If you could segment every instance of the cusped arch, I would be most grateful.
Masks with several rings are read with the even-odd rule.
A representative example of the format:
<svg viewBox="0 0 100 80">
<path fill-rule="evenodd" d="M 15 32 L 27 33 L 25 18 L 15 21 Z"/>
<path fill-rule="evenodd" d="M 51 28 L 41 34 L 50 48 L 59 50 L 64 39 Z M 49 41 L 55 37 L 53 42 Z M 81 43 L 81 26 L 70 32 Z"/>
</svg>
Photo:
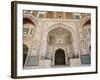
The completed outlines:
<svg viewBox="0 0 100 80">
<path fill-rule="evenodd" d="M 47 33 L 52 30 L 56 28 L 61 27 L 68 30 L 69 31 L 74 34 L 76 29 L 73 27 L 71 27 L 65 24 L 61 23 L 57 23 L 55 24 L 54 24 L 48 27 L 46 31 L 47 31 Z M 73 28 L 73 29 L 72 30 L 72 28 Z"/>
<path fill-rule="evenodd" d="M 56 28 L 61 27 L 68 30 L 70 32 L 71 32 L 74 42 L 76 39 L 75 40 L 76 37 L 74 36 L 77 36 L 76 31 L 76 29 L 73 29 L 65 24 L 61 23 L 57 23 L 59 24 L 55 24 L 47 28 L 46 33 L 47 31 L 46 35 L 47 34 L 46 36 L 48 36 L 48 33 L 52 30 Z"/>
<path fill-rule="evenodd" d="M 70 32 L 68 33 L 72 34 L 69 30 L 63 27 L 59 27 L 49 30 L 48 34 L 54 30 L 60 29 L 59 28 L 64 30 L 65 31 Z"/>
<path fill-rule="evenodd" d="M 65 55 L 66 55 L 65 50 L 65 49 L 61 47 L 57 47 L 59 48 L 56 48 L 55 53 L 56 55 L 56 51 L 59 50 L 63 50 Z"/>
<path fill-rule="evenodd" d="M 75 51 L 75 53 L 78 49 L 79 51 L 79 43 L 77 34 L 78 34 L 76 30 L 75 26 L 69 26 L 65 24 L 61 23 L 57 23 L 55 24 L 54 24 L 48 27 L 45 31 L 46 31 L 44 37 L 46 40 L 47 42 L 48 36 L 48 32 L 54 29 L 59 27 L 59 26 L 65 29 L 66 29 L 71 32 L 73 40 L 74 45 L 73 43 L 73 48 Z M 46 44 L 47 46 L 47 43 Z"/>
</svg>

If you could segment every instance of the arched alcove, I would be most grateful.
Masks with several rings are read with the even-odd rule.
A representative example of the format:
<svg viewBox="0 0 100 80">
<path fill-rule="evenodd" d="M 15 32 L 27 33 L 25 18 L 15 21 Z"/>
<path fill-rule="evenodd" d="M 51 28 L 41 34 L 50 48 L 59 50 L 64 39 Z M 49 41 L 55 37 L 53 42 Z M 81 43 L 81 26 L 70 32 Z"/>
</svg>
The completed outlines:
<svg viewBox="0 0 100 80">
<path fill-rule="evenodd" d="M 53 25 L 49 27 L 44 31 L 46 31 L 44 37 L 45 39 L 46 37 L 46 41 L 48 39 L 48 35 L 51 30 L 52 32 L 52 30 L 60 27 L 70 32 L 72 36 L 72 38 L 74 45 L 73 43 L 74 50 L 79 51 L 79 46 L 78 41 L 77 37 L 78 38 L 75 26 L 69 26 L 65 24 L 61 23 L 57 23 L 59 24 L 51 24 Z"/>
<path fill-rule="evenodd" d="M 65 57 L 65 51 L 64 50 L 60 48 L 61 49 L 56 50 L 55 55 L 55 65 L 65 65 L 66 64 Z"/>
<path fill-rule="evenodd" d="M 47 45 L 46 49 L 47 47 L 47 51 L 46 55 L 49 55 L 50 59 L 51 57 L 53 61 L 52 60 L 52 65 L 56 65 L 57 59 L 55 59 L 57 56 L 55 54 L 56 50 L 57 50 L 61 52 L 62 51 L 63 52 L 61 49 L 59 50 L 59 48 L 61 48 L 64 50 L 64 55 L 66 59 L 73 56 L 73 54 L 75 54 L 74 46 L 72 33 L 68 30 L 66 28 L 58 27 L 56 28 L 55 28 L 49 31 L 47 37 Z M 58 56 L 60 55 L 62 54 L 58 53 Z M 66 60 L 64 63 L 67 64 Z"/>
<path fill-rule="evenodd" d="M 45 58 L 45 56 L 49 59 L 51 60 L 51 65 L 54 66 L 55 64 L 54 65 L 55 61 L 55 52 L 58 48 L 62 48 L 65 52 L 66 60 L 66 64 L 68 64 L 67 61 L 68 58 L 70 57 L 70 58 L 74 56 L 72 55 L 80 55 L 80 51 L 78 37 L 76 27 L 73 25 L 68 24 L 67 26 L 67 24 L 59 23 L 55 23 L 48 26 L 48 24 L 46 28 L 45 27 L 45 32 L 43 34 L 41 42 L 42 41 L 40 48 L 40 52 L 38 53 L 42 55 L 40 56 L 44 56 Z M 52 43 L 51 45 L 52 41 L 50 41 L 50 36 L 51 38 L 56 37 L 56 39 L 54 39 L 53 45 Z M 67 39 L 65 39 L 65 35 L 67 38 L 67 34 L 69 38 Z M 65 40 L 69 41 L 67 42 L 67 44 Z M 55 35 L 59 34 L 58 35 L 58 36 Z"/>
<path fill-rule="evenodd" d="M 78 36 L 77 35 L 76 29 L 75 26 L 72 26 L 70 25 L 70 26 L 68 26 L 62 23 L 59 23 L 58 24 L 56 23 L 56 24 L 49 25 L 48 27 L 45 29 L 45 34 L 43 34 L 43 40 L 42 41 L 44 42 L 41 44 L 42 46 L 41 46 L 40 50 L 42 51 L 40 53 L 42 56 L 44 56 L 50 52 L 48 52 L 48 48 L 49 46 L 48 46 L 48 42 L 50 41 L 48 39 L 50 38 L 48 37 L 50 33 L 52 33 L 52 31 L 54 30 L 54 33 L 55 31 L 60 32 L 59 30 L 64 30 L 66 34 L 63 35 L 68 35 L 68 34 L 70 35 L 69 37 L 71 38 L 69 40 L 68 42 L 70 42 L 70 45 L 72 43 L 71 47 L 74 47 L 70 50 L 73 51 L 72 53 L 76 55 L 80 55 L 80 50 L 79 50 Z M 58 42 L 60 41 L 61 42 L 63 42 L 60 38 L 57 40 Z M 54 53 L 53 49 L 52 51 L 50 51 L 51 53 Z M 63 43 L 64 45 L 67 45 Z M 67 34 L 67 33 L 69 33 Z M 72 49 L 74 49 L 72 50 Z M 70 51 L 69 52 L 70 53 Z M 62 31 L 61 31 L 62 32 Z M 65 39 L 66 40 L 66 39 Z M 64 41 L 65 42 L 65 41 Z M 50 55 L 51 55 L 51 54 Z M 54 62 L 54 61 L 53 62 Z"/>
<path fill-rule="evenodd" d="M 60 27 L 53 29 L 49 31 L 47 36 L 48 40 L 47 38 L 48 45 L 59 45 L 72 44 L 73 39 L 72 34 L 70 31 L 64 28 Z"/>
</svg>

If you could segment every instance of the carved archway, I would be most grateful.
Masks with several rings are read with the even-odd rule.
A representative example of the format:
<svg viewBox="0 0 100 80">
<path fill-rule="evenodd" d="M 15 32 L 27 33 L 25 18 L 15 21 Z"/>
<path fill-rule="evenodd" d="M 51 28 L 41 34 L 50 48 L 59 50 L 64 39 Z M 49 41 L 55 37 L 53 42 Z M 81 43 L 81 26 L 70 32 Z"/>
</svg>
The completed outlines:
<svg viewBox="0 0 100 80">
<path fill-rule="evenodd" d="M 46 49 L 47 47 L 46 51 L 47 49 L 46 55 L 50 55 L 49 56 L 52 60 L 52 65 L 55 65 L 55 61 L 56 55 L 55 54 L 56 50 L 60 48 L 63 49 L 66 57 L 66 65 L 67 63 L 67 58 L 68 58 L 74 54 L 72 53 L 75 53 L 74 47 L 72 46 L 73 44 L 72 45 L 73 41 L 72 33 L 70 31 L 65 28 L 60 27 L 56 27 L 58 28 L 55 28 L 49 31 L 47 37 L 48 38 L 47 41 L 47 45 Z M 58 55 L 59 57 L 59 54 Z"/>
<path fill-rule="evenodd" d="M 69 31 L 72 35 L 73 40 L 73 44 L 74 54 L 76 55 L 80 55 L 80 52 L 78 38 L 77 31 L 75 27 L 76 26 L 72 26 L 61 23 L 57 23 L 47 26 L 47 28 L 45 28 L 45 33 L 43 33 L 43 38 L 42 43 L 40 49 L 41 52 L 39 53 L 43 56 L 45 56 L 48 52 L 48 45 L 47 41 L 48 37 L 48 33 L 52 30 L 56 28 L 59 28 L 60 27 L 65 29 Z M 54 65 L 54 56 L 53 54 L 52 65 Z M 55 52 L 54 51 L 56 50 L 53 50 L 50 52 L 54 54 Z"/>
<path fill-rule="evenodd" d="M 79 53 L 80 51 L 79 48 L 78 37 L 75 27 L 73 26 L 70 27 L 62 23 L 57 23 L 59 24 L 55 24 L 47 28 L 44 36 L 44 39 L 47 41 L 48 37 L 47 39 L 48 36 L 47 36 L 50 31 L 56 28 L 59 28 L 60 27 L 65 29 L 69 31 L 70 32 L 71 32 L 73 39 L 73 44 L 74 42 L 73 47 L 74 49 L 76 54 Z M 47 46 L 47 42 L 45 43 L 45 47 L 48 47 Z M 46 51 L 46 48 L 45 49 L 44 51 Z M 43 52 L 45 53 L 47 52 Z M 78 51 L 79 51 L 79 52 L 78 52 Z"/>
</svg>

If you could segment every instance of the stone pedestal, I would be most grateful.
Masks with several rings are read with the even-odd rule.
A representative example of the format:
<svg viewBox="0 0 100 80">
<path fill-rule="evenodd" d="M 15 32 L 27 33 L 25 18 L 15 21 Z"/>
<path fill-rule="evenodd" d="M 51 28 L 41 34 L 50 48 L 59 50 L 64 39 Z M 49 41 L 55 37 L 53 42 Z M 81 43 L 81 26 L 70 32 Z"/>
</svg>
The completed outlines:
<svg viewBox="0 0 100 80">
<path fill-rule="evenodd" d="M 44 67 L 51 67 L 51 60 L 47 59 L 49 60 L 45 59 L 44 60 L 40 60 L 39 62 L 39 66 Z"/>
<path fill-rule="evenodd" d="M 81 61 L 80 58 L 73 58 L 75 59 L 70 59 L 70 66 L 80 66 L 81 65 Z"/>
</svg>

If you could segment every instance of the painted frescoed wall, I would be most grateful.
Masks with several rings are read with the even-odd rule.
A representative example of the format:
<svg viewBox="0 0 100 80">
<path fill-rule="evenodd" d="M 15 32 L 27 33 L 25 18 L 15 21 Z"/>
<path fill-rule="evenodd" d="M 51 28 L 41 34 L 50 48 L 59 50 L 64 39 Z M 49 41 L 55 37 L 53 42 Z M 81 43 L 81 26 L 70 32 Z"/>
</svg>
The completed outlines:
<svg viewBox="0 0 100 80">
<path fill-rule="evenodd" d="M 24 60 L 25 61 L 23 65 L 25 66 L 23 67 L 32 67 L 36 66 L 41 67 L 50 67 L 55 66 L 56 52 L 57 50 L 61 49 L 64 51 L 65 63 L 66 66 L 78 66 L 84 64 L 90 64 L 90 56 L 91 48 L 90 50 L 91 44 L 90 45 L 91 41 L 91 15 L 88 13 L 79 13 L 59 12 L 47 11 L 49 12 L 43 11 L 34 11 L 26 10 L 24 11 L 23 12 L 23 44 L 27 46 L 28 48 L 27 54 Z M 84 63 L 83 55 L 84 57 L 84 55 L 88 56 L 87 60 L 88 61 Z M 26 54 L 25 50 L 23 54 L 25 55 Z M 75 63 L 76 62 L 78 63 Z"/>
</svg>

